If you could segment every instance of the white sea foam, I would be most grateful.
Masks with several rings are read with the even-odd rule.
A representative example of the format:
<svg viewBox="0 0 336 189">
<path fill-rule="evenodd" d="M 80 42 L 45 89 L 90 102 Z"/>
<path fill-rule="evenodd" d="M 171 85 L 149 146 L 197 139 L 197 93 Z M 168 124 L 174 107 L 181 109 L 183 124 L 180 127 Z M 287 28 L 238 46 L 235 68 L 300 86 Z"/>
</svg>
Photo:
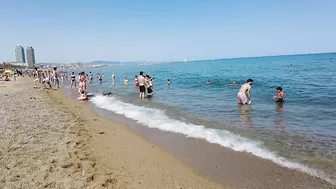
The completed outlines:
<svg viewBox="0 0 336 189">
<path fill-rule="evenodd" d="M 219 144 L 224 147 L 227 147 L 240 152 L 247 152 L 264 159 L 270 160 L 277 164 L 287 168 L 296 169 L 314 176 L 318 177 L 335 184 L 335 181 L 332 180 L 321 171 L 319 170 L 313 169 L 301 164 L 284 158 L 269 150 L 264 147 L 262 142 L 258 141 L 254 141 L 244 137 L 237 135 L 225 130 L 211 128 L 207 128 L 202 125 L 189 124 L 176 120 L 170 118 L 165 114 L 163 110 L 144 107 L 122 102 L 115 97 L 95 96 L 90 101 L 94 103 L 97 107 L 108 110 L 136 121 L 142 125 L 152 128 L 156 128 L 165 131 L 183 134 L 187 137 L 203 139 L 211 143 Z"/>
</svg>

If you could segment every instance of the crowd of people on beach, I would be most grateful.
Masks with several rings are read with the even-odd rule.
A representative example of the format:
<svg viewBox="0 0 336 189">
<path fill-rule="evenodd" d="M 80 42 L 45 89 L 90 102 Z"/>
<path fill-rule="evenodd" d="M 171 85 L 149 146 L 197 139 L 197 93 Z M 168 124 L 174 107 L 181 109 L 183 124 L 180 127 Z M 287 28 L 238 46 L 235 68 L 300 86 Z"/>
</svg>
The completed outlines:
<svg viewBox="0 0 336 189">
<path fill-rule="evenodd" d="M 0 72 L 0 81 L 11 81 L 11 77 L 15 81 L 17 76 L 24 76 L 23 72 L 24 73 L 30 76 L 35 78 L 34 83 L 37 88 L 36 84 L 39 83 L 43 89 L 59 89 L 61 82 L 64 86 L 64 82 L 68 80 L 68 71 L 61 71 L 57 72 L 57 68 L 53 68 L 52 70 L 40 70 L 36 69 L 33 71 L 27 71 L 19 69 L 11 69 L 4 71 Z M 70 88 L 77 88 L 78 83 L 78 93 L 79 95 L 78 100 L 88 100 L 88 97 L 91 96 L 88 92 L 87 86 L 87 82 L 90 84 L 93 80 L 93 76 L 92 72 L 85 74 L 85 72 L 79 72 L 76 78 L 75 72 L 71 72 L 70 79 Z M 139 93 L 139 98 L 143 99 L 152 97 L 154 94 L 154 77 L 149 75 L 149 71 L 145 76 L 143 71 L 140 71 L 139 74 L 134 76 L 134 85 Z M 251 104 L 251 90 L 253 83 L 253 79 L 248 79 L 245 84 L 242 84 L 238 92 L 237 96 L 237 100 L 239 104 L 246 105 Z M 276 96 L 273 97 L 274 100 L 279 103 L 283 103 L 285 94 L 281 87 L 276 87 Z M 103 82 L 104 74 L 97 73 L 96 75 L 97 79 L 100 84 Z M 130 82 L 126 76 L 123 81 L 123 86 L 128 87 Z M 112 82 L 114 86 L 116 80 L 116 76 L 114 72 L 112 74 Z M 234 86 L 239 85 L 234 81 L 227 85 Z M 170 85 L 171 83 L 170 79 L 167 79 L 165 84 Z M 208 85 L 212 84 L 213 81 L 209 80 L 205 83 Z M 105 93 L 106 96 L 112 93 Z"/>
<path fill-rule="evenodd" d="M 22 74 L 26 71 L 23 69 L 18 69 L 14 68 L 10 69 L 6 69 L 6 70 L 2 68 L 0 71 L 0 81 L 11 81 L 13 78 L 14 82 L 18 76 L 20 76 L 24 77 L 24 74 Z"/>
</svg>

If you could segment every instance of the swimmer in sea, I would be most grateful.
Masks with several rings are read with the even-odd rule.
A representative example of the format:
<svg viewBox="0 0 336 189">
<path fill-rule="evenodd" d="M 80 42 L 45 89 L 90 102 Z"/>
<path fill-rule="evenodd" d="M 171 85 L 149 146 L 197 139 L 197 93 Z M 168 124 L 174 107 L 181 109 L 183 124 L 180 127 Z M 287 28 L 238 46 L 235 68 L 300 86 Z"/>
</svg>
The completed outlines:
<svg viewBox="0 0 336 189">
<path fill-rule="evenodd" d="M 235 86 L 237 85 L 235 81 L 232 81 L 232 83 L 228 85 Z"/>
<path fill-rule="evenodd" d="M 273 97 L 275 98 L 272 98 L 277 100 L 275 101 L 280 103 L 284 102 L 284 92 L 283 92 L 281 87 L 277 87 L 276 89 L 277 91 L 276 95 L 278 95 Z"/>
<path fill-rule="evenodd" d="M 205 83 L 207 84 L 211 84 L 211 80 L 209 80 Z"/>
<path fill-rule="evenodd" d="M 245 105 L 246 104 L 251 104 L 251 89 L 253 82 L 253 80 L 248 78 L 247 83 L 243 84 L 240 89 L 237 95 L 238 103 L 241 104 Z"/>
<path fill-rule="evenodd" d="M 166 85 L 170 85 L 171 84 L 170 79 L 167 79 L 166 83 L 168 84 Z"/>
</svg>

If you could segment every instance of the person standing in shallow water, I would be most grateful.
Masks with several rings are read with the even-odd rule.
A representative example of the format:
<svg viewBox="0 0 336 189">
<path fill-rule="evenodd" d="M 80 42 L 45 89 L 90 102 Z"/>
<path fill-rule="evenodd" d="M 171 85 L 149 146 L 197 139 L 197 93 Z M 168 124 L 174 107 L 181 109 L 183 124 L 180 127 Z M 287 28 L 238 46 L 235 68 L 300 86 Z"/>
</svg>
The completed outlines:
<svg viewBox="0 0 336 189">
<path fill-rule="evenodd" d="M 99 72 L 97 75 L 98 80 L 101 85 L 102 82 L 102 74 L 101 76 Z"/>
<path fill-rule="evenodd" d="M 283 103 L 284 101 L 284 92 L 283 92 L 281 87 L 277 87 L 276 90 L 277 90 L 276 95 L 278 95 L 273 98 L 274 100 L 275 98 L 276 102 Z"/>
<path fill-rule="evenodd" d="M 115 73 L 113 71 L 112 76 L 112 82 L 115 82 Z"/>
<path fill-rule="evenodd" d="M 138 75 L 139 90 L 139 98 L 144 99 L 145 95 L 146 88 L 145 87 L 145 81 L 146 83 L 144 76 L 143 77 L 143 73 L 141 70 L 139 77 Z"/>
<path fill-rule="evenodd" d="M 75 80 L 76 77 L 73 71 L 71 74 L 70 84 L 70 88 L 72 88 L 74 86 L 76 89 L 76 78 Z"/>
<path fill-rule="evenodd" d="M 241 104 L 245 105 L 246 104 L 251 104 L 251 87 L 253 83 L 253 80 L 248 78 L 247 83 L 243 84 L 240 89 L 237 95 L 238 103 Z"/>
</svg>

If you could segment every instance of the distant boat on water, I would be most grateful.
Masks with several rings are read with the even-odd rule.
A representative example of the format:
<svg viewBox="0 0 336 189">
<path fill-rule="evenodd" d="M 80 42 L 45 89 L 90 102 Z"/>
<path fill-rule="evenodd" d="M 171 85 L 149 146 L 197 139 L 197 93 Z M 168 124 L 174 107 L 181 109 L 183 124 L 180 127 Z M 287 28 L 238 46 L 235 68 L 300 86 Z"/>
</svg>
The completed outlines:
<svg viewBox="0 0 336 189">
<path fill-rule="evenodd" d="M 184 62 L 187 62 L 187 59 L 185 57 Z"/>
</svg>

